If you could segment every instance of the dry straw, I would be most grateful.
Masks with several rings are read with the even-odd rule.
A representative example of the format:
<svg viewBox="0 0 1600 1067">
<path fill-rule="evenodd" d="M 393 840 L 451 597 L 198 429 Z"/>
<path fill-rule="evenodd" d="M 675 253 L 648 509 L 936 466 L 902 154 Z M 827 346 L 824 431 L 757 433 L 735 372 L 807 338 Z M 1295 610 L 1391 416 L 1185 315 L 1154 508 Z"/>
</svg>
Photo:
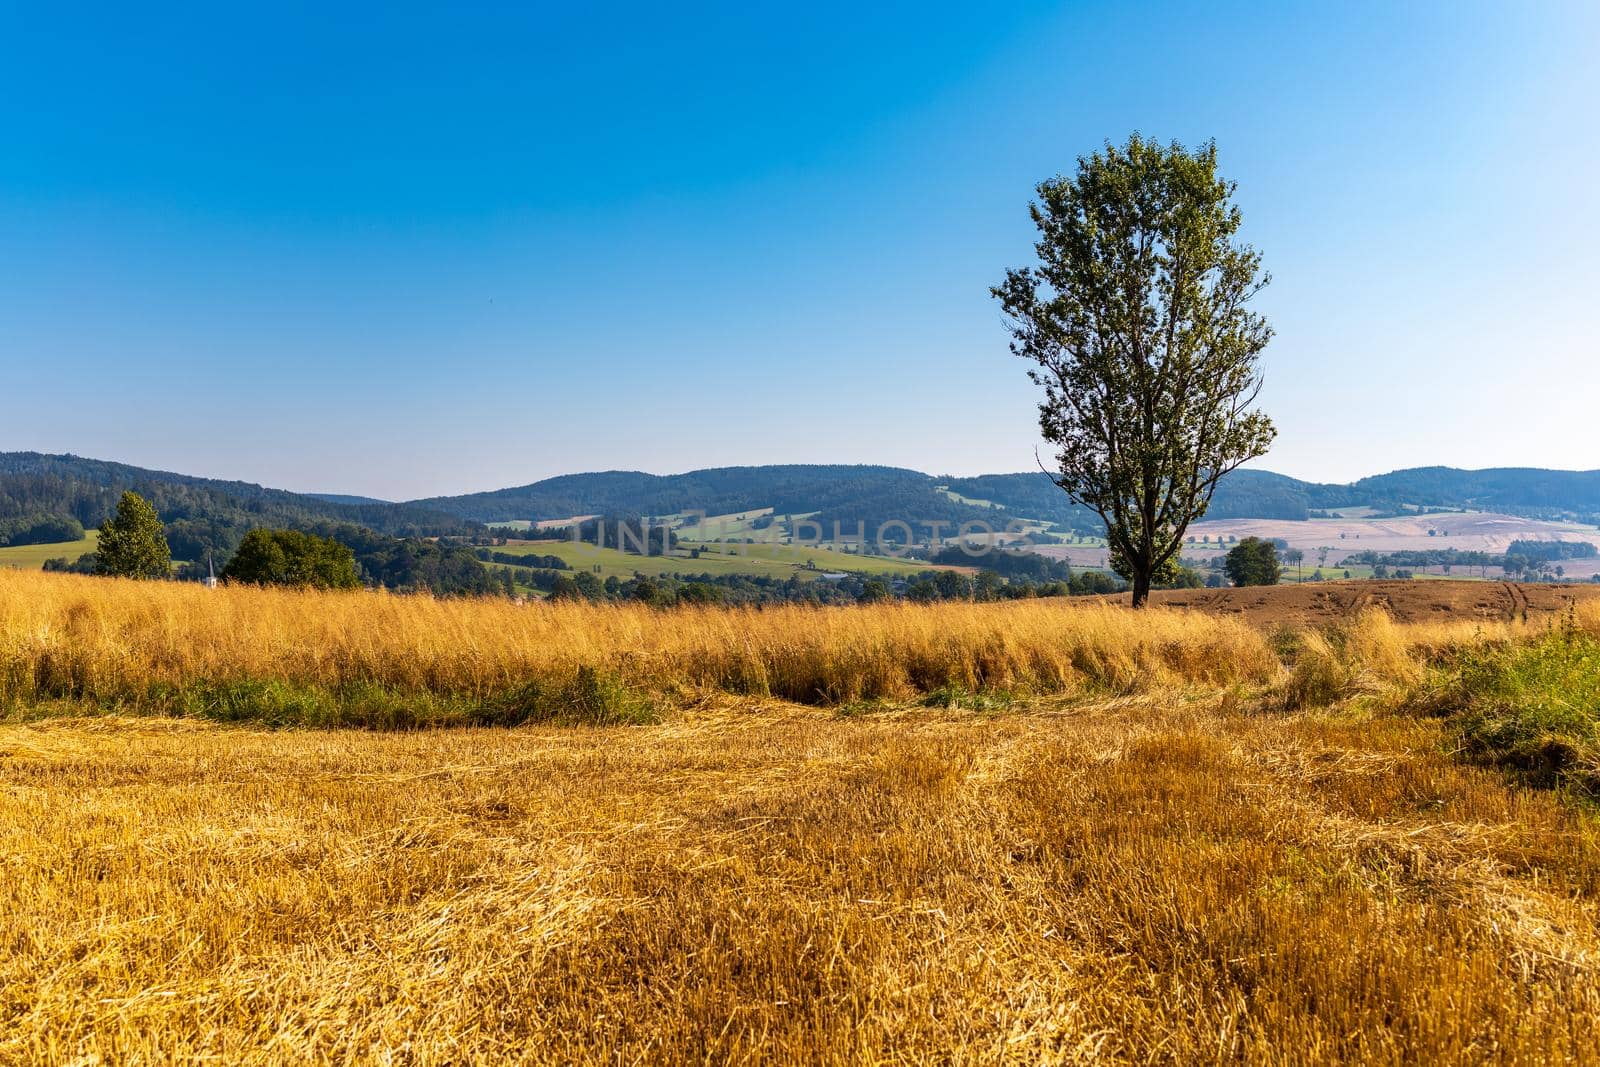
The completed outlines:
<svg viewBox="0 0 1600 1067">
<path fill-rule="evenodd" d="M 626 684 L 677 697 L 716 692 L 773 696 L 816 704 L 912 696 L 944 686 L 1051 693 L 1148 691 L 1158 688 L 1270 681 L 1279 665 L 1259 632 L 1239 622 L 1175 612 L 1130 613 L 1119 608 L 1054 599 L 991 604 L 879 605 L 842 609 L 804 607 L 654 609 L 642 606 L 565 603 L 517 605 L 505 600 L 236 588 L 130 582 L 16 572 L 0 572 L 0 664 L 5 692 L 14 702 L 63 697 L 100 703 L 138 702 L 154 689 L 261 679 L 337 688 L 360 685 L 484 699 L 533 683 L 570 679 L 582 666 L 612 672 Z"/>
</svg>

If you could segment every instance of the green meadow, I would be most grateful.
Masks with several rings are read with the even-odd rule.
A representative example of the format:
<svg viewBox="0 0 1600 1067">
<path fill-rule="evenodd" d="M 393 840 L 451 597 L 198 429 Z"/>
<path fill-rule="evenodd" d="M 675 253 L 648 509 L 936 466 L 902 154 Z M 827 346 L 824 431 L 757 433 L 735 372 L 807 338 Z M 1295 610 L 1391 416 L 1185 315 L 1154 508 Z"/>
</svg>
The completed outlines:
<svg viewBox="0 0 1600 1067">
<path fill-rule="evenodd" d="M 680 543 L 672 554 L 644 556 L 567 540 L 552 540 L 497 546 L 494 551 L 511 555 L 558 556 L 575 570 L 588 570 L 605 577 L 629 578 L 636 574 L 655 576 L 674 574 L 695 575 L 705 574 L 811 578 L 825 571 L 846 571 L 890 576 L 910 575 L 936 568 L 928 563 L 857 554 L 822 548 L 799 549 L 784 544 L 706 544 Z M 700 548 L 699 559 L 690 554 L 695 548 Z"/>
<path fill-rule="evenodd" d="M 48 559 L 63 558 L 73 562 L 83 555 L 97 550 L 98 530 L 89 530 L 84 540 L 70 542 L 0 547 L 0 567 L 40 570 Z"/>
</svg>

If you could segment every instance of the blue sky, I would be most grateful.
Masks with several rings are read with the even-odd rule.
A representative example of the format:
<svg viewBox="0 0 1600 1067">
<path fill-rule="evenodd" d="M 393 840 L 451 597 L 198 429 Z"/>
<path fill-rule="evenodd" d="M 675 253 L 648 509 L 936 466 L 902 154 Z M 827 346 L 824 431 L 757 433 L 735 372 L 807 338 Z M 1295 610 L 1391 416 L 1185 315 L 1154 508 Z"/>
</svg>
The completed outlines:
<svg viewBox="0 0 1600 1067">
<path fill-rule="evenodd" d="M 501 487 L 574 470 L 687 468 L 765 462 L 882 462 L 953 474 L 1032 468 L 1035 399 L 986 289 L 1031 253 L 1031 188 L 1107 138 L 1214 139 L 1275 283 L 1259 300 L 1276 327 L 1263 399 L 1281 434 L 1264 468 L 1330 481 L 1420 464 L 1600 467 L 1595 411 L 1600 350 L 1590 323 L 1600 285 L 1600 6 L 1571 4 L 1060 5 L 653 5 L 636 8 L 316 6 L 153 14 L 142 5 L 0 8 L 0 449 L 61 451 L 294 488 L 404 497 Z"/>
</svg>

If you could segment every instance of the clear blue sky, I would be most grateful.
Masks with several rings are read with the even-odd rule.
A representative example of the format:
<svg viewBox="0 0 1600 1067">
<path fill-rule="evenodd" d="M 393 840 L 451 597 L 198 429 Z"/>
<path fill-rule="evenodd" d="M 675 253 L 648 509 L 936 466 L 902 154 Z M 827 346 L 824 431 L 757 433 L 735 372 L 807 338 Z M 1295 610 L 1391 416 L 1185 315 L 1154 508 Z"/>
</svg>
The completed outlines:
<svg viewBox="0 0 1600 1067">
<path fill-rule="evenodd" d="M 663 472 L 736 463 L 867 461 L 961 474 L 1033 467 L 1033 394 L 985 289 L 1031 255 L 1030 190 L 1106 138 L 1214 139 L 1275 281 L 1260 303 L 1277 328 L 1264 400 L 1282 433 L 1264 468 L 1330 481 L 1419 464 L 1600 467 L 1600 346 L 1591 324 L 1600 291 L 1600 5 L 1568 4 L 1042 5 L 770 5 L 429 9 L 394 4 L 152 12 L 150 5 L 7 5 L 0 15 L 0 449 L 62 451 L 294 488 L 402 497 L 493 488 L 575 470 L 634 468 Z"/>
</svg>

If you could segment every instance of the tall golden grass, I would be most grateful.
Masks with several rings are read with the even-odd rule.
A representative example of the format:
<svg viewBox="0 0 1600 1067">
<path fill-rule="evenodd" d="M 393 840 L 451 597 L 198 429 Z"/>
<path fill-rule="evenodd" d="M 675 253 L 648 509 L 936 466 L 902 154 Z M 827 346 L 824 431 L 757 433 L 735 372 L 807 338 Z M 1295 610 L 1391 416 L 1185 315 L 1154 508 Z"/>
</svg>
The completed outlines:
<svg viewBox="0 0 1600 1067">
<path fill-rule="evenodd" d="M 764 609 L 687 608 L 665 611 L 637 606 L 438 599 L 367 592 L 323 592 L 140 583 L 21 572 L 0 572 L 0 695 L 15 703 L 60 698 L 133 708 L 183 685 L 265 678 L 336 689 L 363 684 L 486 700 L 533 682 L 567 680 L 583 667 L 612 672 L 625 684 L 679 700 L 717 693 L 779 697 L 805 703 L 834 704 L 873 698 L 901 699 L 945 686 L 1040 693 L 1133 692 L 1189 685 L 1215 686 L 1268 681 L 1279 664 L 1261 633 L 1239 622 L 1174 612 L 1135 614 L 1107 605 L 1041 599 L 1000 604 L 883 605 L 831 610 L 790 605 Z"/>
</svg>

